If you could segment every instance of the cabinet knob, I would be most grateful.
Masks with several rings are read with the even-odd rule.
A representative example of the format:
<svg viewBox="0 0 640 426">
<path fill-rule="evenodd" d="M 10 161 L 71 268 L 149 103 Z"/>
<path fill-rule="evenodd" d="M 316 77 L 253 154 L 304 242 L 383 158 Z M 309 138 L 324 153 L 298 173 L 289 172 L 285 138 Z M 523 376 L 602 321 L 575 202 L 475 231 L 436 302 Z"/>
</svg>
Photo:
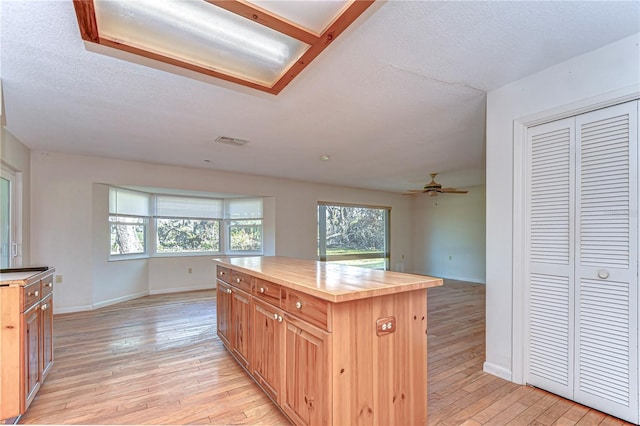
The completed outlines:
<svg viewBox="0 0 640 426">
<path fill-rule="evenodd" d="M 33 292 L 29 292 L 28 295 L 30 296 L 34 296 L 38 297 L 39 295 L 39 291 L 35 291 Z"/>
<path fill-rule="evenodd" d="M 220 276 L 224 276 L 225 274 L 225 272 L 221 271 L 219 273 Z"/>
<path fill-rule="evenodd" d="M 237 278 L 236 281 L 238 283 L 239 283 L 243 280 L 241 278 Z"/>
<path fill-rule="evenodd" d="M 265 288 L 264 287 L 260 287 L 260 293 L 265 293 Z"/>
<path fill-rule="evenodd" d="M 295 305 L 295 306 L 297 309 L 301 309 L 302 307 L 302 303 L 301 301 L 297 301 Z"/>
<path fill-rule="evenodd" d="M 282 322 L 283 321 L 283 317 L 281 316 L 277 316 L 277 318 L 278 322 Z"/>
<path fill-rule="evenodd" d="M 277 320 L 278 319 L 278 315 L 279 314 L 275 313 L 272 315 L 274 316 L 274 320 Z"/>
<path fill-rule="evenodd" d="M 43 304 L 41 307 L 41 311 L 42 309 L 43 311 L 47 309 L 48 305 L 47 307 L 47 304 Z"/>
<path fill-rule="evenodd" d="M 52 287 L 53 283 L 52 284 L 51 282 L 47 284 L 48 287 Z"/>
<path fill-rule="evenodd" d="M 232 290 L 230 289 L 226 289 L 226 292 L 229 294 L 233 293 L 232 292 Z"/>
</svg>

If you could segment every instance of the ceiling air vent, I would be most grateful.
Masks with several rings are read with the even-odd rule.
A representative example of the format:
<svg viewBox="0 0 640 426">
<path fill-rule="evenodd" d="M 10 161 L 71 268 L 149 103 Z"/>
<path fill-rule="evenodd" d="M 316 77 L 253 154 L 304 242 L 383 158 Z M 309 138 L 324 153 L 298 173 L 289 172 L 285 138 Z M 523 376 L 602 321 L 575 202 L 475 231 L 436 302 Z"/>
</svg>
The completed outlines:
<svg viewBox="0 0 640 426">
<path fill-rule="evenodd" d="M 217 142 L 231 145 L 242 146 L 248 143 L 250 141 L 229 137 L 224 136 L 220 136 L 214 140 Z"/>
</svg>

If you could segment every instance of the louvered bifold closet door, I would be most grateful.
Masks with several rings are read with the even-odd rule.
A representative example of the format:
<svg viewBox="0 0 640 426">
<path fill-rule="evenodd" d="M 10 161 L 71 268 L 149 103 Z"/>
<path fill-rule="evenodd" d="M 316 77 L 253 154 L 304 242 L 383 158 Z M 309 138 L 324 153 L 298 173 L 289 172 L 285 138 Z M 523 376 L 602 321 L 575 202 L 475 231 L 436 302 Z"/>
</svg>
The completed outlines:
<svg viewBox="0 0 640 426">
<path fill-rule="evenodd" d="M 638 247 L 638 153 L 637 149 L 638 103 L 632 102 L 576 116 L 577 175 L 576 290 L 576 357 L 575 400 L 582 403 L 633 422 L 638 423 L 638 277 L 637 273 Z"/>
<path fill-rule="evenodd" d="M 573 259 L 573 209 L 574 177 L 572 169 L 572 159 L 574 155 L 574 119 L 566 119 L 527 129 L 528 157 L 527 207 L 527 249 L 528 255 L 527 312 L 529 320 L 527 338 L 528 376 L 526 382 L 572 399 L 573 379 L 573 286 L 574 270 Z"/>
</svg>

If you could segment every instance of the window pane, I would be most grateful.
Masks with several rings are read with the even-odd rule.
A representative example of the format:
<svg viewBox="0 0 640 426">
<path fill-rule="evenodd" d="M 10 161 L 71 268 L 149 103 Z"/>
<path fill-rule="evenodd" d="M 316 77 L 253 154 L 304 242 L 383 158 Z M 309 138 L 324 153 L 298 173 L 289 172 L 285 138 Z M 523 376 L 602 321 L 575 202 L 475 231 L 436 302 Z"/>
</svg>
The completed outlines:
<svg viewBox="0 0 640 426">
<path fill-rule="evenodd" d="M 257 251 L 261 250 L 262 240 L 262 220 L 231 220 L 229 229 L 230 237 L 230 250 L 237 251 Z"/>
<path fill-rule="evenodd" d="M 326 238 L 328 255 L 384 252 L 385 245 L 385 233 L 384 210 L 356 207 L 334 206 L 326 206 L 327 222 L 327 233 Z"/>
<path fill-rule="evenodd" d="M 388 241 L 388 221 L 389 213 L 388 209 L 351 206 L 319 204 L 318 209 L 318 255 L 320 260 L 331 261 L 357 266 L 380 269 L 387 269 L 389 264 Z"/>
<path fill-rule="evenodd" d="M 173 218 L 157 218 L 156 223 L 157 245 L 156 249 L 157 253 L 220 252 L 220 225 L 218 220 Z"/>
<path fill-rule="evenodd" d="M 146 223 L 144 218 L 124 217 L 111 216 L 109 219 L 110 223 L 111 243 L 110 255 L 137 254 L 143 254 L 146 250 Z"/>
</svg>

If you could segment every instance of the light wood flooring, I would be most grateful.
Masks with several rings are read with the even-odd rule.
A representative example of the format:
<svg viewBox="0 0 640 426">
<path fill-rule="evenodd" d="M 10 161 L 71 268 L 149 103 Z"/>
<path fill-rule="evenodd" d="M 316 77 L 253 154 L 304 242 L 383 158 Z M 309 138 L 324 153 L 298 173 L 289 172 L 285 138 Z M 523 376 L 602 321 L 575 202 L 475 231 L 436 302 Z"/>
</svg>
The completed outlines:
<svg viewBox="0 0 640 426">
<path fill-rule="evenodd" d="M 288 424 L 287 420 L 231 357 L 215 334 L 215 292 L 207 291 L 149 296 L 94 311 L 55 316 L 55 365 L 20 424 L 254 424 L 267 425 Z M 429 400 L 429 425 L 619 425 L 627 423 L 532 387 L 519 386 L 482 372 L 484 357 L 484 286 L 447 280 L 445 286 L 428 290 Z"/>
</svg>

